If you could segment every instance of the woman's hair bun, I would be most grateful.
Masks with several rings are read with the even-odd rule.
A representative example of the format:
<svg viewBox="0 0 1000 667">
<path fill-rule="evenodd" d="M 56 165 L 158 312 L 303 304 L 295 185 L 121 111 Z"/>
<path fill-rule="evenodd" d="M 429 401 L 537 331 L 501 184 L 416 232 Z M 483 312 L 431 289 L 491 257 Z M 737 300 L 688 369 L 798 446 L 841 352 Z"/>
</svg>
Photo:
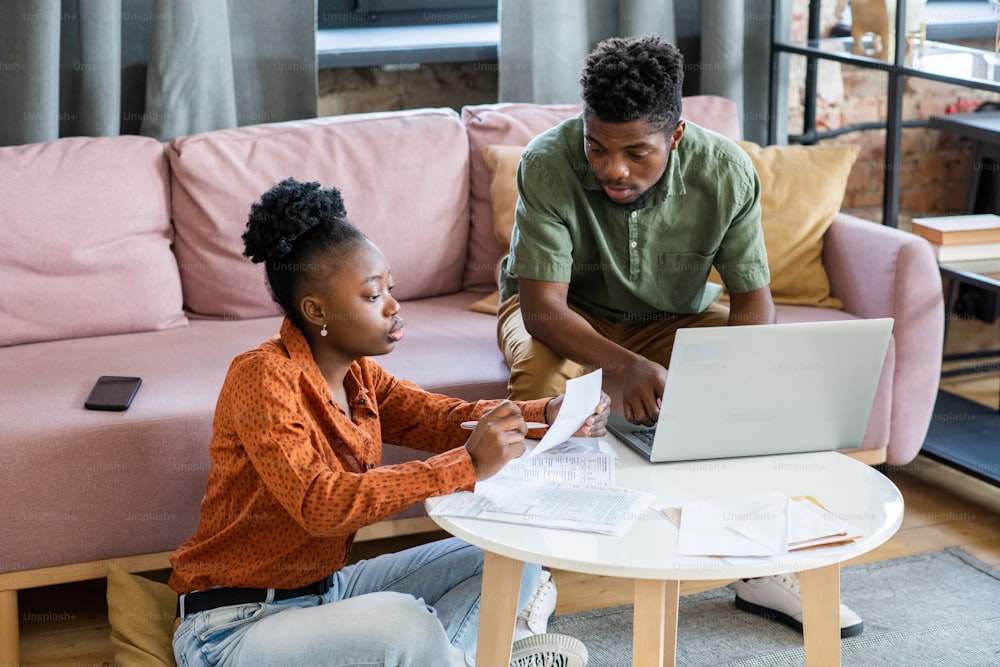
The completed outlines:
<svg viewBox="0 0 1000 667">
<path fill-rule="evenodd" d="M 292 178 L 286 178 L 262 195 L 259 201 L 252 205 L 245 231 L 242 236 L 245 249 L 243 254 L 256 263 L 282 260 L 292 251 L 297 240 L 315 227 L 346 218 L 346 211 L 340 191 L 336 188 L 323 189 L 318 182 L 300 182 Z"/>
</svg>

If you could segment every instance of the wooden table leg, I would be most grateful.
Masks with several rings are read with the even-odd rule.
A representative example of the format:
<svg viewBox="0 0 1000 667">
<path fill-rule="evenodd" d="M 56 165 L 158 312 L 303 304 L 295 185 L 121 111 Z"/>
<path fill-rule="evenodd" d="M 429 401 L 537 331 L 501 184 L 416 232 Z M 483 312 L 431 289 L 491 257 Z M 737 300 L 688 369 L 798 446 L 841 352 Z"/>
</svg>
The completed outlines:
<svg viewBox="0 0 1000 667">
<path fill-rule="evenodd" d="M 484 560 L 477 654 L 477 664 L 487 667 L 506 667 L 510 661 L 514 630 L 518 610 L 517 606 L 524 563 L 520 561 L 486 551 Z"/>
<path fill-rule="evenodd" d="M 0 594 L 0 667 L 12 667 L 20 664 L 19 647 L 19 632 L 18 599 L 16 590 L 2 590 Z"/>
<path fill-rule="evenodd" d="M 633 633 L 633 666 L 663 667 L 665 665 L 673 666 L 675 661 L 677 625 L 680 581 L 673 581 L 636 579 L 634 594 Z"/>
<path fill-rule="evenodd" d="M 839 563 L 827 566 L 799 572 L 803 609 L 803 628 L 806 662 L 807 666 L 828 666 L 841 664 L 840 624 L 839 619 L 840 589 L 840 568 Z"/>
</svg>

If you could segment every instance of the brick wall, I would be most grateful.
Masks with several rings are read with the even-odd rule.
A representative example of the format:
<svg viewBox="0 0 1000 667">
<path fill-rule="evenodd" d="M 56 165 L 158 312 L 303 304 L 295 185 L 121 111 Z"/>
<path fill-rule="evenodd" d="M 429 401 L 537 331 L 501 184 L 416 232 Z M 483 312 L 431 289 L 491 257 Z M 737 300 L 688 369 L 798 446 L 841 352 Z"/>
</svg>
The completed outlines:
<svg viewBox="0 0 1000 667">
<path fill-rule="evenodd" d="M 464 105 L 496 102 L 498 97 L 498 71 L 496 62 L 433 63 L 401 68 L 365 67 L 320 70 L 318 77 L 319 98 L 317 111 L 320 116 L 429 107 L 450 107 L 458 110 Z"/>
</svg>

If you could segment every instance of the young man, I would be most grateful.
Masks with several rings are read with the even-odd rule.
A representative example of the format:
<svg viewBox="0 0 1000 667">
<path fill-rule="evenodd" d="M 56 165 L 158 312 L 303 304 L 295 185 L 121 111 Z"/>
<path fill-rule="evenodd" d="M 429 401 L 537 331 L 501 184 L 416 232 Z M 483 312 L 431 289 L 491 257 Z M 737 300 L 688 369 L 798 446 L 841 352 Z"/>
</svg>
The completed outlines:
<svg viewBox="0 0 1000 667">
<path fill-rule="evenodd" d="M 774 323 L 775 315 L 761 225 L 760 182 L 749 156 L 733 141 L 680 119 L 684 61 L 676 47 L 655 37 L 605 39 L 587 58 L 582 75 L 583 113 L 536 137 L 525 149 L 516 175 L 519 197 L 509 254 L 500 265 L 498 339 L 511 371 L 510 398 L 522 400 L 562 394 L 566 380 L 600 366 L 614 407 L 633 423 L 652 425 L 657 421 L 675 331 L 683 327 Z M 737 583 L 737 605 L 752 612 L 772 615 L 801 629 L 801 605 L 796 577 L 770 577 Z M 842 606 L 842 636 L 861 633 L 862 620 Z M 724 287 L 707 281 L 714 265 L 728 292 L 728 307 L 718 303 Z"/>
</svg>

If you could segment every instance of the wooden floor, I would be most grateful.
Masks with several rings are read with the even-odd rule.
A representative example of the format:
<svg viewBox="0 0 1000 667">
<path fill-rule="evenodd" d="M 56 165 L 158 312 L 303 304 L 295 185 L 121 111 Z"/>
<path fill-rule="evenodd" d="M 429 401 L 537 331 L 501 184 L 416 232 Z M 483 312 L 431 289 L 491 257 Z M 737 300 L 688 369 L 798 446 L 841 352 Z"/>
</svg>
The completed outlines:
<svg viewBox="0 0 1000 667">
<path fill-rule="evenodd" d="M 963 474 L 923 456 L 918 456 L 910 465 L 888 469 L 887 474 L 900 489 L 905 499 L 906 509 L 902 527 L 894 537 L 877 549 L 845 564 L 849 565 L 888 559 L 960 545 L 989 565 L 1000 568 L 1000 488 Z M 98 580 L 21 592 L 22 662 L 33 667 L 96 667 L 113 663 L 104 599 L 104 580 Z M 631 603 L 631 583 L 624 580 L 554 571 L 559 593 L 557 613 L 564 614 L 595 608 Z M 941 384 L 953 392 L 1000 410 L 1000 377 L 995 374 L 949 379 Z M 355 556 L 360 557 L 383 550 L 395 550 L 412 542 L 412 538 L 357 544 Z M 690 582 L 682 584 L 682 595 L 729 583 L 722 582 Z"/>
</svg>

